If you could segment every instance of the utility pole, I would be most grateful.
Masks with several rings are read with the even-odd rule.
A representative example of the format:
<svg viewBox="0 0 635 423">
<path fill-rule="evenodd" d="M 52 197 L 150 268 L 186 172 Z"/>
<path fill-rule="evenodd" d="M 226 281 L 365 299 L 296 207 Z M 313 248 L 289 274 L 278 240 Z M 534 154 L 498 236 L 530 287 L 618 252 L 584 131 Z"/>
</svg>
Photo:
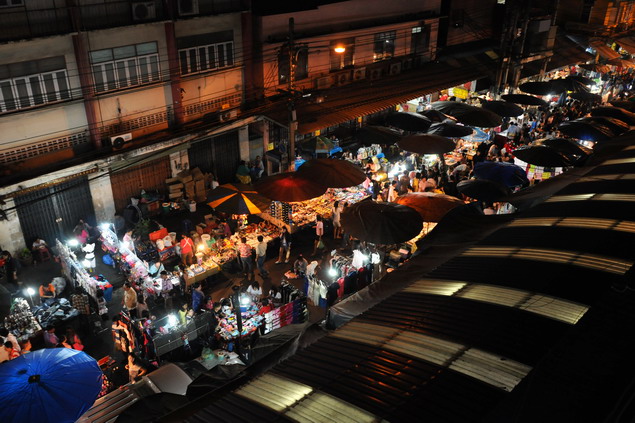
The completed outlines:
<svg viewBox="0 0 635 423">
<path fill-rule="evenodd" d="M 295 80 L 296 58 L 296 52 L 294 40 L 294 18 L 289 18 L 289 33 L 288 48 L 289 64 L 288 87 L 289 129 L 289 171 L 294 171 L 295 165 L 295 137 L 297 126 L 297 118 L 295 106 Z"/>
</svg>

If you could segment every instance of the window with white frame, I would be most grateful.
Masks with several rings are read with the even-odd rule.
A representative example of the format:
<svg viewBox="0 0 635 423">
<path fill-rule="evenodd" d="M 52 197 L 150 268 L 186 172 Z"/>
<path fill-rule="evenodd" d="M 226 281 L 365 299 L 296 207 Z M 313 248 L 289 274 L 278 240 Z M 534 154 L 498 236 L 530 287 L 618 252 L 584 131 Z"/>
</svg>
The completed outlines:
<svg viewBox="0 0 635 423">
<path fill-rule="evenodd" d="M 194 74 L 234 66 L 234 54 L 233 31 L 229 30 L 215 33 L 197 35 L 185 37 L 177 39 L 177 45 L 179 57 L 180 71 L 182 75 Z"/>
<path fill-rule="evenodd" d="M 103 92 L 131 87 L 153 82 L 157 82 L 161 80 L 157 43 L 153 42 L 144 43 L 94 51 L 90 51 L 90 56 L 95 87 L 95 92 Z"/>
<path fill-rule="evenodd" d="M 0 0 L 0 8 L 11 7 L 20 6 L 24 5 L 24 0 Z"/>
<path fill-rule="evenodd" d="M 0 113 L 37 106 L 49 103 L 71 99 L 71 93 L 69 87 L 64 57 L 60 56 L 32 61 L 0 65 Z"/>
<path fill-rule="evenodd" d="M 373 57 L 374 61 L 378 61 L 392 58 L 394 55 L 395 43 L 396 35 L 396 31 L 389 31 L 375 34 L 374 39 L 374 55 Z"/>
</svg>

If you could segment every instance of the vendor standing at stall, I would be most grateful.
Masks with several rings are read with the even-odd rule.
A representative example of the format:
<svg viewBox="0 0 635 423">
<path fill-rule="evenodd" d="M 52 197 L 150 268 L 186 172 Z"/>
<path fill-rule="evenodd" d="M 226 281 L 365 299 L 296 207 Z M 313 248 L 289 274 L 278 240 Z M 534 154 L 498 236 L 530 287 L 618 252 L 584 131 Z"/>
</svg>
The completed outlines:
<svg viewBox="0 0 635 423">
<path fill-rule="evenodd" d="M 124 291 L 124 295 L 122 303 L 128 311 L 131 317 L 136 316 L 137 298 L 137 294 L 135 290 L 131 286 L 129 282 L 125 282 L 123 287 Z"/>
<path fill-rule="evenodd" d="M 197 282 L 192 287 L 192 310 L 196 313 L 201 313 L 204 302 L 204 294 L 202 290 L 202 286 Z"/>
<path fill-rule="evenodd" d="M 256 249 L 256 259 L 257 267 L 262 277 L 268 277 L 269 273 L 265 268 L 264 265 L 266 259 L 267 243 L 262 235 L 257 236 L 258 243 Z"/>
<path fill-rule="evenodd" d="M 165 308 L 167 312 L 173 308 L 173 299 L 172 301 L 173 293 L 173 285 L 169 276 L 168 272 L 164 270 L 160 273 L 161 287 L 161 295 L 165 302 Z"/>
<path fill-rule="evenodd" d="M 181 262 L 184 267 L 188 266 L 193 264 L 194 252 L 193 253 L 194 247 L 194 241 L 185 234 L 182 234 L 180 244 L 179 243 L 181 254 Z"/>
<path fill-rule="evenodd" d="M 42 303 L 47 304 L 51 303 L 55 297 L 56 294 L 55 287 L 52 283 L 42 282 L 39 288 L 39 295 Z"/>
</svg>

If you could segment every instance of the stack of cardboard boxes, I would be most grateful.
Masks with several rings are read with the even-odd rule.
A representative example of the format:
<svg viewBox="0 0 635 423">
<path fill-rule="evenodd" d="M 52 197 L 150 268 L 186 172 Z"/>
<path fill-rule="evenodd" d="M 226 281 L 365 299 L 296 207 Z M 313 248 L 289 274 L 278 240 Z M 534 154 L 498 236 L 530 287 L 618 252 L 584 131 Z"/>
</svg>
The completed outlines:
<svg viewBox="0 0 635 423">
<path fill-rule="evenodd" d="M 181 171 L 175 178 L 166 179 L 166 183 L 168 187 L 169 201 L 179 201 L 185 197 L 189 200 L 198 202 L 202 202 L 206 200 L 206 194 L 205 181 L 206 175 L 197 168 Z"/>
</svg>

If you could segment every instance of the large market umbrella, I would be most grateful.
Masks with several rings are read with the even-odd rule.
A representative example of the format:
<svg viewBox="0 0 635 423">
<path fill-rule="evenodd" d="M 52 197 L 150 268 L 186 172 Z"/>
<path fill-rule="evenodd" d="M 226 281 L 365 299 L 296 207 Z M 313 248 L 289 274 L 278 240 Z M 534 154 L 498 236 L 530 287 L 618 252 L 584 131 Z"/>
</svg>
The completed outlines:
<svg viewBox="0 0 635 423">
<path fill-rule="evenodd" d="M 411 135 L 404 137 L 397 143 L 398 147 L 406 151 L 413 152 L 419 154 L 443 154 L 453 150 L 457 147 L 454 142 L 448 138 L 437 135 L 429 134 L 418 134 L 416 135 Z"/>
<path fill-rule="evenodd" d="M 619 101 L 615 100 L 617 101 L 611 101 L 610 104 L 615 107 L 624 109 L 630 112 L 635 112 L 635 103 L 630 101 Z"/>
<path fill-rule="evenodd" d="M 523 161 L 537 166 L 550 167 L 567 167 L 572 165 L 572 164 L 568 157 L 554 149 L 545 145 L 536 145 L 532 146 L 523 146 L 518 148 L 513 151 L 513 155 Z"/>
<path fill-rule="evenodd" d="M 484 161 L 486 162 L 479 162 L 475 165 L 474 172 L 474 176 L 478 179 L 485 179 L 497 182 L 508 187 L 512 187 L 526 185 L 529 183 L 525 170 L 514 164 L 507 162 Z"/>
<path fill-rule="evenodd" d="M 424 222 L 439 222 L 444 215 L 452 209 L 466 203 L 455 197 L 443 194 L 428 192 L 417 192 L 415 193 L 409 193 L 398 197 L 396 203 L 410 207 L 417 211 L 422 217 Z"/>
<path fill-rule="evenodd" d="M 551 81 L 540 81 L 538 82 L 529 82 L 519 85 L 519 89 L 524 92 L 529 94 L 542 95 L 557 94 L 563 92 L 564 88 L 560 85 L 556 84 Z"/>
<path fill-rule="evenodd" d="M 445 114 L 453 117 L 458 121 L 466 125 L 489 128 L 499 126 L 502 122 L 502 117 L 486 109 L 469 105 L 464 103 L 453 101 L 438 101 L 431 104 L 432 108 Z"/>
<path fill-rule="evenodd" d="M 420 214 L 412 208 L 399 204 L 383 202 L 377 202 L 370 200 L 363 200 L 345 209 L 341 214 L 341 222 L 344 232 L 362 241 L 385 245 L 396 244 L 407 241 L 415 237 L 421 232 L 423 225 L 423 220 Z"/>
<path fill-rule="evenodd" d="M 571 159 L 574 159 L 588 156 L 592 154 L 592 150 L 571 139 L 563 138 L 554 138 L 550 139 L 540 139 L 536 140 L 531 144 L 536 145 L 545 145 L 567 156 Z"/>
<path fill-rule="evenodd" d="M 483 142 L 488 140 L 490 135 L 486 132 L 478 128 L 473 128 L 474 130 L 473 134 L 465 138 L 469 141 L 474 142 Z"/>
<path fill-rule="evenodd" d="M 620 57 L 619 57 L 607 61 L 607 65 L 608 64 L 625 68 L 631 68 L 635 67 L 634 63 L 628 60 L 625 60 Z"/>
<path fill-rule="evenodd" d="M 305 201 L 322 195 L 326 192 L 327 187 L 314 180 L 306 179 L 296 172 L 287 172 L 270 176 L 261 179 L 256 185 L 256 191 L 263 196 L 274 200 L 286 202 L 292 202 Z"/>
<path fill-rule="evenodd" d="M 584 83 L 583 83 L 578 80 L 569 77 L 556 79 L 550 81 L 554 84 L 562 87 L 563 89 L 559 92 L 570 91 L 576 92 L 581 91 L 588 91 Z"/>
<path fill-rule="evenodd" d="M 474 129 L 468 126 L 460 125 L 447 121 L 443 122 L 433 123 L 428 130 L 427 133 L 451 138 L 458 138 L 468 136 L 474 134 Z"/>
<path fill-rule="evenodd" d="M 345 160 L 327 159 L 313 159 L 306 162 L 299 167 L 297 171 L 297 175 L 309 180 L 316 181 L 329 188 L 344 188 L 358 185 L 365 181 L 366 177 L 365 173 L 357 166 L 352 163 Z"/>
<path fill-rule="evenodd" d="M 620 120 L 630 125 L 635 125 L 635 113 L 631 112 L 627 110 L 616 107 L 602 106 L 604 107 L 598 107 L 591 110 L 591 116 L 603 116 L 615 118 Z"/>
<path fill-rule="evenodd" d="M 567 136 L 581 140 L 588 141 L 606 141 L 615 137 L 615 134 L 606 126 L 596 123 L 595 123 L 578 119 L 570 121 L 565 121 L 558 126 L 558 130 Z"/>
<path fill-rule="evenodd" d="M 579 92 L 574 92 L 567 95 L 572 98 L 583 102 L 594 103 L 601 103 L 602 99 L 601 95 L 590 93 L 592 92 L 584 91 L 577 91 Z"/>
<path fill-rule="evenodd" d="M 537 97 L 529 95 L 523 94 L 508 94 L 500 96 L 505 100 L 514 103 L 523 105 L 536 106 L 541 106 L 545 107 L 549 104 L 543 100 Z"/>
<path fill-rule="evenodd" d="M 396 127 L 403 130 L 415 132 L 424 132 L 428 130 L 432 122 L 429 118 L 418 113 L 404 112 L 397 112 L 391 114 L 386 117 L 386 122 L 388 125 Z"/>
<path fill-rule="evenodd" d="M 321 136 L 317 136 L 305 141 L 300 143 L 300 149 L 307 152 L 316 153 L 327 153 L 331 151 L 334 147 L 334 143 L 329 139 L 325 137 Z"/>
<path fill-rule="evenodd" d="M 401 139 L 403 135 L 400 131 L 394 129 L 381 126 L 365 126 L 356 132 L 355 137 L 361 144 L 366 145 L 378 144 L 383 145 L 390 145 L 395 143 Z"/>
<path fill-rule="evenodd" d="M 447 119 L 447 115 L 444 114 L 434 109 L 427 109 L 429 110 L 424 110 L 418 113 L 426 117 L 432 121 L 433 122 L 442 122 Z"/>
<path fill-rule="evenodd" d="M 103 373 L 94 359 L 82 351 L 64 348 L 53 348 L 34 351 L 0 365 L 0 421 L 4 423 L 21 423 L 26 422 L 53 423 L 74 422 L 93 405 L 102 388 Z"/>
<path fill-rule="evenodd" d="M 457 184 L 457 190 L 468 197 L 478 200 L 488 202 L 496 202 L 510 195 L 511 191 L 505 186 L 493 181 L 482 179 L 469 179 L 471 180 L 462 181 Z"/>
<path fill-rule="evenodd" d="M 262 196 L 251 186 L 242 184 L 233 184 L 231 183 L 218 186 L 209 193 L 207 200 L 209 201 L 208 205 L 218 211 L 230 214 L 256 214 L 267 210 L 272 201 Z"/>
<path fill-rule="evenodd" d="M 607 127 L 617 136 L 629 131 L 631 127 L 626 123 L 618 119 L 604 116 L 591 116 L 580 119 L 581 120 L 603 125 Z"/>
<path fill-rule="evenodd" d="M 505 101 L 487 101 L 482 103 L 482 107 L 495 113 L 500 116 L 505 117 L 517 117 L 523 114 L 524 110 L 519 106 L 513 103 Z"/>
</svg>

